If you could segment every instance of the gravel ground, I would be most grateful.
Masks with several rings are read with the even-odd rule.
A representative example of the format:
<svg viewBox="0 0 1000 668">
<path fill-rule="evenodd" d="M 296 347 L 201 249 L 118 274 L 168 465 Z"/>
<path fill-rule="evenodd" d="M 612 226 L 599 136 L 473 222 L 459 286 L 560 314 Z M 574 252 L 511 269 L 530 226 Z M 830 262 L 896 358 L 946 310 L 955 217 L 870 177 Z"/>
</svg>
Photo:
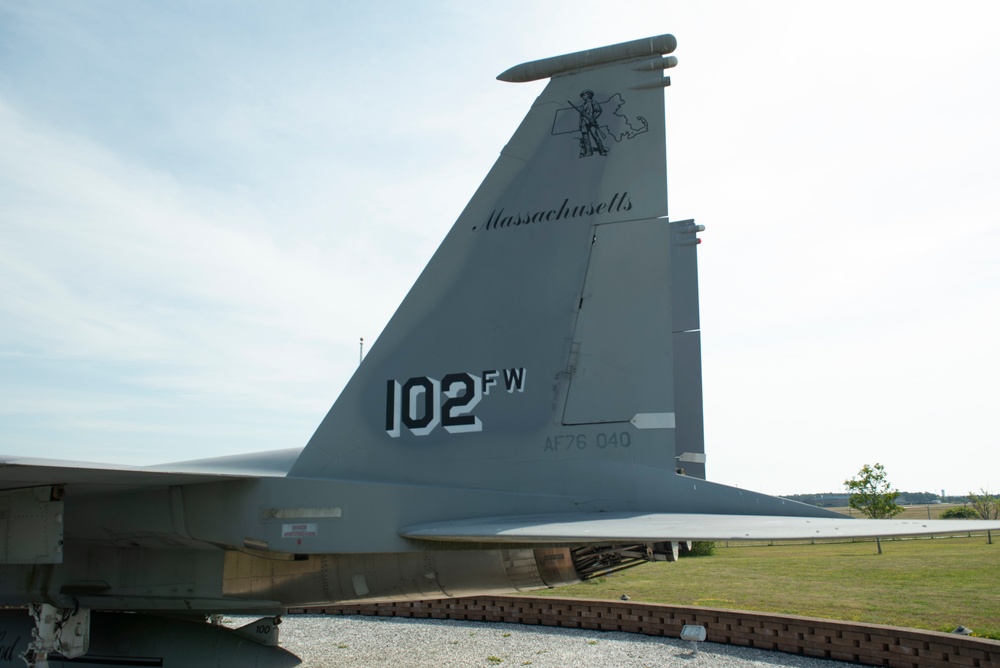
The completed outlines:
<svg viewBox="0 0 1000 668">
<path fill-rule="evenodd" d="M 384 666 L 499 667 L 565 668 L 571 666 L 630 668 L 669 666 L 729 668 L 772 668 L 784 666 L 799 668 L 847 668 L 851 664 L 711 643 L 700 643 L 696 651 L 691 643 L 675 639 L 620 633 L 510 624 L 398 618 L 287 615 L 280 629 L 281 645 L 301 657 L 305 668 L 328 668 Z"/>
</svg>

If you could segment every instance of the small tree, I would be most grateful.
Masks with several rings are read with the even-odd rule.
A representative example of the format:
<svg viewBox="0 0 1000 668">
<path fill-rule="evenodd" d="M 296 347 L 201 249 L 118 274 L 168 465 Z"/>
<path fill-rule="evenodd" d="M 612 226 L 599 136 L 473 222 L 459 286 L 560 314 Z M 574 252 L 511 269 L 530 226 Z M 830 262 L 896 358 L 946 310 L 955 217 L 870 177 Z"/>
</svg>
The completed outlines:
<svg viewBox="0 0 1000 668">
<path fill-rule="evenodd" d="M 971 492 L 967 494 L 970 506 L 976 513 L 975 517 L 985 520 L 993 520 L 1000 519 L 1000 496 L 996 495 L 990 494 L 987 489 L 981 489 L 979 495 Z"/>
<path fill-rule="evenodd" d="M 864 465 L 854 478 L 845 480 L 844 485 L 851 493 L 849 500 L 850 507 L 858 510 L 869 518 L 876 519 L 892 518 L 904 510 L 894 502 L 900 493 L 893 488 L 887 480 L 887 475 L 883 465 L 877 462 L 874 466 Z M 881 541 L 877 538 L 878 553 L 882 554 Z"/>
<path fill-rule="evenodd" d="M 856 477 L 845 481 L 845 485 L 850 492 L 849 505 L 870 518 L 876 519 L 891 518 L 903 511 L 903 508 L 894 502 L 900 494 L 898 490 L 894 490 L 887 480 L 887 475 L 883 465 L 877 463 L 873 466 L 864 465 Z"/>
</svg>

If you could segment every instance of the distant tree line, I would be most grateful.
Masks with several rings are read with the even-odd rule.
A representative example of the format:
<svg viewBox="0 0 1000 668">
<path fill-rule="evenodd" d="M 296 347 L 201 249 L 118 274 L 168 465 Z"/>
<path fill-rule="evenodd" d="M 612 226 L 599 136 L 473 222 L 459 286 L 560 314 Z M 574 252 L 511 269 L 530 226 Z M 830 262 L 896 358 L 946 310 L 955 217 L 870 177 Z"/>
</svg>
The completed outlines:
<svg viewBox="0 0 1000 668">
<path fill-rule="evenodd" d="M 935 502 L 953 504 L 968 504 L 972 502 L 971 496 L 957 495 L 950 495 L 944 496 L 930 492 L 905 492 L 900 492 L 896 502 L 902 505 L 922 505 L 931 504 Z M 820 507 L 841 507 L 848 506 L 850 494 L 841 492 L 784 495 L 780 497 Z"/>
</svg>

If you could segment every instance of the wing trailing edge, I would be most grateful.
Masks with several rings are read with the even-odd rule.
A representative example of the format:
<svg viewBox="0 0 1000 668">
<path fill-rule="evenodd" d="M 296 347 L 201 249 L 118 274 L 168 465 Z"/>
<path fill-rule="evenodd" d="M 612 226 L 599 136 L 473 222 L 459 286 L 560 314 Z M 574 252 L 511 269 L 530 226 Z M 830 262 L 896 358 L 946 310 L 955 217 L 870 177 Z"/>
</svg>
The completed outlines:
<svg viewBox="0 0 1000 668">
<path fill-rule="evenodd" d="M 610 512 L 532 515 L 467 519 L 405 526 L 399 532 L 402 537 L 432 541 L 541 544 L 558 542 L 572 544 L 695 540 L 702 541 L 740 541 L 857 538 L 933 535 L 979 531 L 1000 531 L 1000 521 L 966 520 L 902 520 L 743 515 Z"/>
</svg>

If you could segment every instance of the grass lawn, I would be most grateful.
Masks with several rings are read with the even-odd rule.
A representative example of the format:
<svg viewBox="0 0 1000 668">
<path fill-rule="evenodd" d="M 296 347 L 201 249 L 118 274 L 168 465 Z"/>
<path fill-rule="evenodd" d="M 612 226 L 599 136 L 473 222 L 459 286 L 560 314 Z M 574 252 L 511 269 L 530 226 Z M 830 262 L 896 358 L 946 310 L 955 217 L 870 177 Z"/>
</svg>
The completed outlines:
<svg viewBox="0 0 1000 668">
<path fill-rule="evenodd" d="M 1000 639 L 1000 535 L 991 546 L 984 536 L 907 540 L 882 540 L 884 554 L 877 555 L 875 542 L 755 545 L 719 543 L 713 556 L 681 559 L 678 563 L 652 563 L 573 586 L 544 591 L 540 595 L 617 600 L 624 592 L 636 601 L 737 609 L 883 624 L 948 632 L 961 624 L 974 630 L 977 636 Z"/>
<path fill-rule="evenodd" d="M 903 506 L 903 512 L 893 518 L 895 519 L 940 519 L 941 514 L 948 509 L 960 506 L 962 504 L 930 504 L 924 505 Z M 826 509 L 828 510 L 850 516 L 862 518 L 865 516 L 858 511 L 845 506 L 846 507 L 831 507 Z"/>
</svg>

